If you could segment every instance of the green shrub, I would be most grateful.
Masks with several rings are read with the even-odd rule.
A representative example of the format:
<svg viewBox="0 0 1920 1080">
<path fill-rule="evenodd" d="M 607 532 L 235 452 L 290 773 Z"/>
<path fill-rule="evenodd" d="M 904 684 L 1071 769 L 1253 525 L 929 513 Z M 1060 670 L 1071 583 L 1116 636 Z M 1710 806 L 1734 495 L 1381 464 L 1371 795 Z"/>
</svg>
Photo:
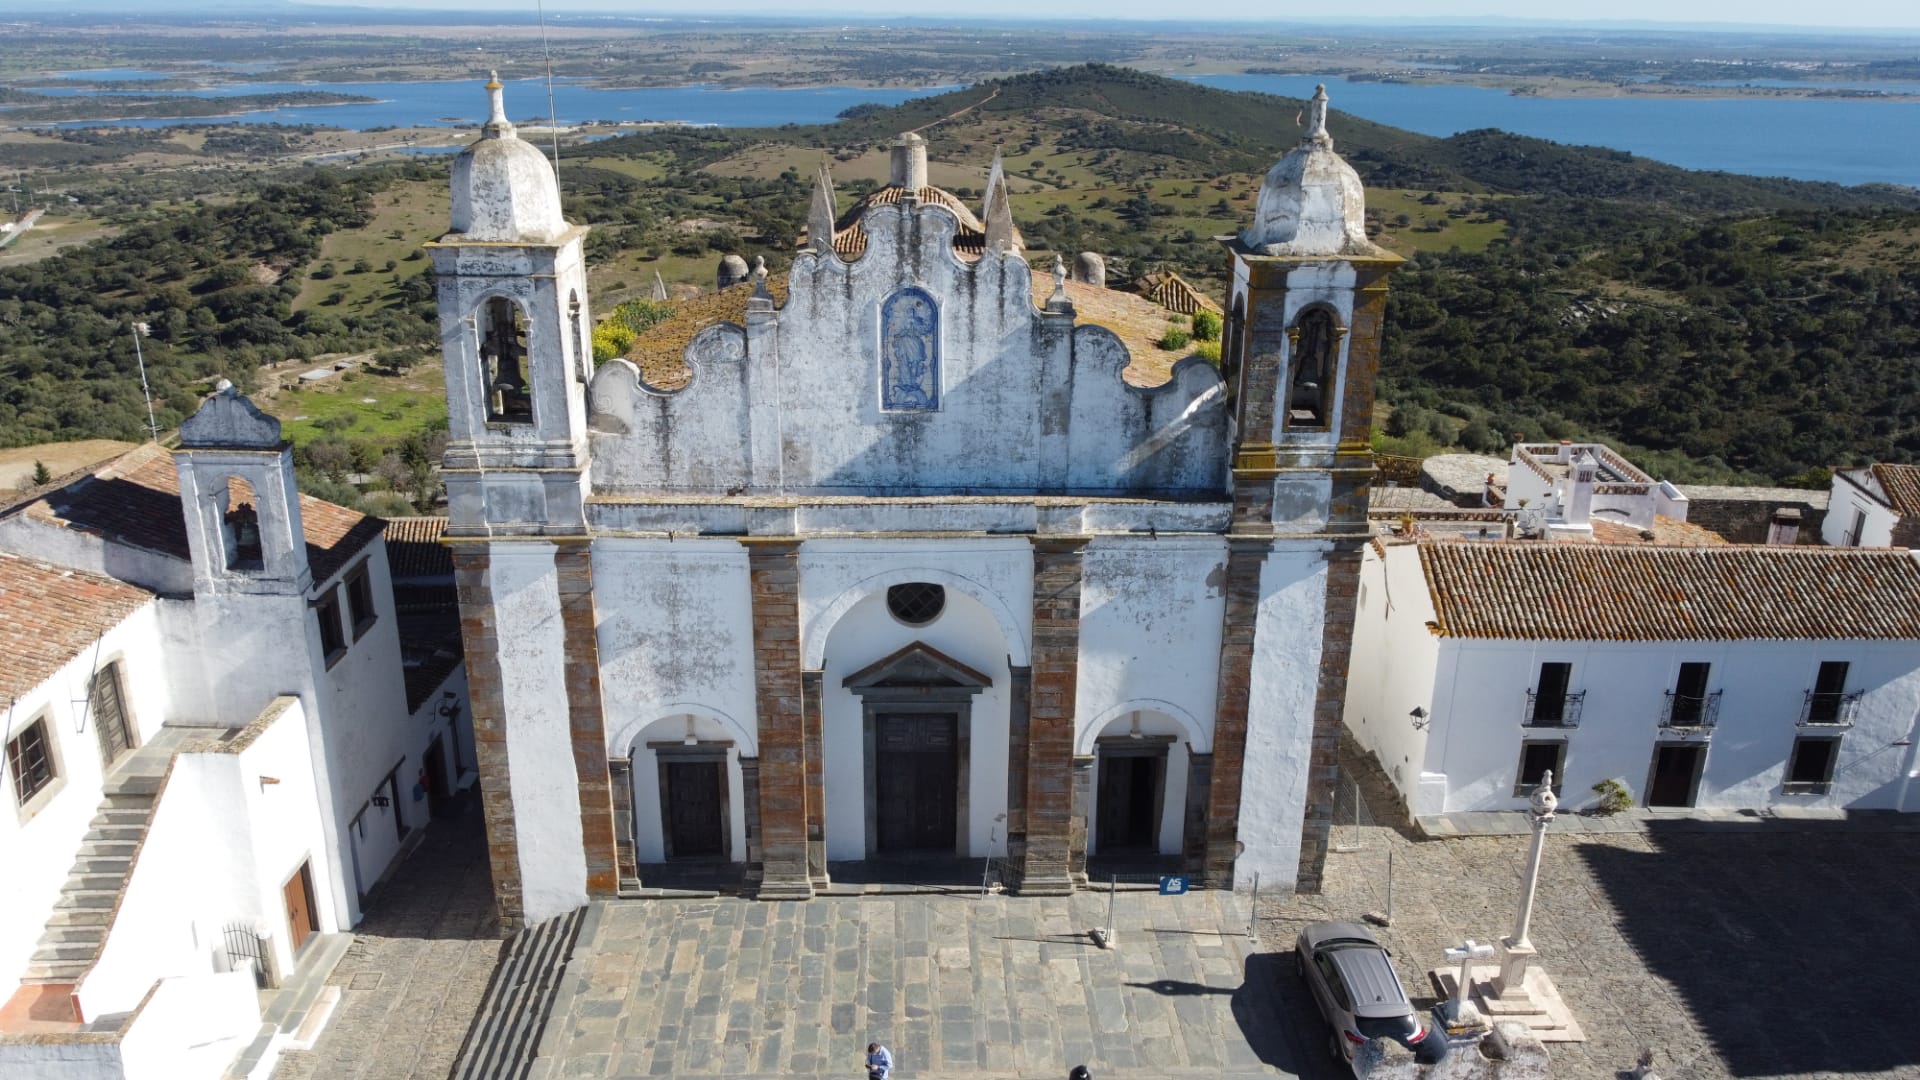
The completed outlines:
<svg viewBox="0 0 1920 1080">
<path fill-rule="evenodd" d="M 1156 344 L 1161 348 L 1167 350 L 1175 350 L 1187 347 L 1192 337 L 1187 330 L 1170 325 Z"/>
<path fill-rule="evenodd" d="M 1215 342 L 1219 340 L 1222 327 L 1222 321 L 1219 315 L 1211 310 L 1201 309 L 1192 316 L 1192 329 L 1193 337 L 1204 342 Z"/>
</svg>

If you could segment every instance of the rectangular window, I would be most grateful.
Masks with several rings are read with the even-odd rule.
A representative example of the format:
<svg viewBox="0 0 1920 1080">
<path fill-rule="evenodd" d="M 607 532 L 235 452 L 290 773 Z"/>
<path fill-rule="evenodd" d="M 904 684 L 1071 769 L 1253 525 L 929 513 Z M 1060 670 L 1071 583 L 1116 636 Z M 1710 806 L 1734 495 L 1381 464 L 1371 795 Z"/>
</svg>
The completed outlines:
<svg viewBox="0 0 1920 1080">
<path fill-rule="evenodd" d="M 1553 772 L 1553 789 L 1557 794 L 1563 789 L 1566 742 L 1556 741 L 1524 741 L 1513 795 L 1517 798 L 1527 798 L 1539 785 L 1548 771 Z"/>
<path fill-rule="evenodd" d="M 1820 663 L 1813 690 L 1808 694 L 1805 723 L 1819 725 L 1835 725 L 1851 720 L 1849 695 L 1845 691 L 1850 665 L 1847 661 L 1825 661 Z"/>
<path fill-rule="evenodd" d="M 1824 794 L 1829 791 L 1842 739 L 1825 736 L 1807 736 L 1796 739 L 1788 762 L 1784 788 L 1785 794 Z"/>
<path fill-rule="evenodd" d="M 24 808 L 37 795 L 51 784 L 56 775 L 54 759 L 44 718 L 37 718 L 7 743 L 7 766 L 13 782 L 17 806 Z"/>
<path fill-rule="evenodd" d="M 1852 524 L 1850 528 L 1843 538 L 1843 546 L 1861 546 L 1866 520 L 1866 516 L 1863 510 L 1855 509 Z"/>
<path fill-rule="evenodd" d="M 377 614 L 368 566 L 364 563 L 349 576 L 345 583 L 348 607 L 348 620 L 352 627 L 353 637 L 356 642 L 376 622 Z"/>
<path fill-rule="evenodd" d="M 338 590 L 330 591 L 315 604 L 315 611 L 318 622 L 323 654 L 326 664 L 331 667 L 346 651 L 347 643 L 343 631 L 341 619 L 342 613 Z"/>
<path fill-rule="evenodd" d="M 1669 725 L 1675 727 L 1692 727 L 1703 726 L 1708 700 L 1707 690 L 1711 665 L 1704 662 L 1682 662 L 1672 695 L 1672 704 L 1669 714 Z"/>
<path fill-rule="evenodd" d="M 1529 708 L 1525 722 L 1527 726 L 1548 727 L 1569 727 L 1577 725 L 1582 694 L 1569 693 L 1572 663 L 1564 662 L 1541 663 L 1536 689 L 1530 693 Z"/>
</svg>

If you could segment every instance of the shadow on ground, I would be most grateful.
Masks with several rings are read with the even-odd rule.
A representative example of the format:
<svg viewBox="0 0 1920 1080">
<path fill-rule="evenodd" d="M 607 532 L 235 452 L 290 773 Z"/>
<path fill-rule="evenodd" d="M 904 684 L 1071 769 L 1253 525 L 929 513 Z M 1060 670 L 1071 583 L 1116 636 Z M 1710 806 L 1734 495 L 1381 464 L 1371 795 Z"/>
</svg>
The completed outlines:
<svg viewBox="0 0 1920 1080">
<path fill-rule="evenodd" d="M 1291 951 L 1254 953 L 1247 958 L 1242 986 L 1233 991 L 1231 1006 L 1236 1021 L 1250 1048 L 1262 1063 L 1301 1080 L 1331 1080 L 1352 1074 L 1335 1067 L 1326 1048 L 1328 1029 L 1303 981 L 1296 974 Z"/>
<path fill-rule="evenodd" d="M 1588 843 L 1575 847 L 1617 911 L 1620 931 L 1656 976 L 1667 981 L 1733 1076 L 1759 1077 L 1789 1074 L 1912 1074 L 1920 1064 L 1920 1028 L 1906 1016 L 1912 972 L 1920 967 L 1920 872 L 1920 835 L 1813 829 L 1807 823 L 1706 825 L 1695 821 L 1664 828 L 1657 820 L 1648 827 L 1655 853 Z"/>
</svg>

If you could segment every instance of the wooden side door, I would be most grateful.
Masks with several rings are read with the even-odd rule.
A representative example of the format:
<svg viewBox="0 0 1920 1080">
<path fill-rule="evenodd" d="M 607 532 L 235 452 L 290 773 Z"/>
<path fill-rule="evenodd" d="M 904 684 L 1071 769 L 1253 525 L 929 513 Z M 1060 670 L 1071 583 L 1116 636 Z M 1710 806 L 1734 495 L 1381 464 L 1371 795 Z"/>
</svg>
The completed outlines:
<svg viewBox="0 0 1920 1080">
<path fill-rule="evenodd" d="M 103 771 L 110 770 L 120 757 L 132 747 L 132 739 L 120 676 L 120 666 L 117 661 L 104 666 L 91 679 L 89 709 L 100 749 Z"/>
<path fill-rule="evenodd" d="M 723 763 L 712 761 L 668 761 L 664 768 L 668 809 L 668 855 L 673 858 L 712 858 L 724 855 L 721 806 L 722 788 L 720 780 Z"/>
<path fill-rule="evenodd" d="M 297 955 L 311 937 L 319 929 L 315 913 L 315 905 L 310 863 L 303 863 L 298 872 L 289 879 L 283 887 L 283 891 L 293 952 Z"/>
</svg>

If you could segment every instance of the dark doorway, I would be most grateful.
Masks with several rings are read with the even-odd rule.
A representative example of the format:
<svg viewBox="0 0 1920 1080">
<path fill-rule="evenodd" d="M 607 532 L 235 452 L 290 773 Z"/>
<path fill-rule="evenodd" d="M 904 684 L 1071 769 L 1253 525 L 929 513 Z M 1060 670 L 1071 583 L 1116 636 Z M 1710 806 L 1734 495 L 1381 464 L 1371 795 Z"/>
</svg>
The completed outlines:
<svg viewBox="0 0 1920 1080">
<path fill-rule="evenodd" d="M 315 903 L 310 864 L 303 862 L 298 872 L 285 883 L 283 893 L 291 938 L 291 951 L 297 955 L 309 939 L 319 928 L 315 911 Z"/>
<path fill-rule="evenodd" d="M 451 793 L 448 789 L 444 744 L 441 735 L 436 735 L 423 755 L 422 770 L 429 819 L 435 818 L 449 803 Z"/>
<path fill-rule="evenodd" d="M 1653 807 L 1691 807 L 1695 801 L 1697 786 L 1706 750 L 1705 744 L 1663 744 L 1656 747 L 1651 777 L 1647 789 L 1647 805 Z"/>
<path fill-rule="evenodd" d="M 723 807 L 724 788 L 722 771 L 725 766 L 723 760 L 681 761 L 666 760 L 662 762 L 663 801 L 666 811 L 666 856 L 671 859 L 721 858 L 726 855 Z"/>
<path fill-rule="evenodd" d="M 878 850 L 885 853 L 931 852 L 952 853 L 956 846 L 958 763 L 957 715 L 945 713 L 882 713 L 875 716 L 875 785 Z"/>
<path fill-rule="evenodd" d="M 1151 853 L 1157 850 L 1158 811 L 1165 759 L 1161 754 L 1102 754 L 1099 763 L 1095 844 L 1100 856 Z"/>
</svg>

